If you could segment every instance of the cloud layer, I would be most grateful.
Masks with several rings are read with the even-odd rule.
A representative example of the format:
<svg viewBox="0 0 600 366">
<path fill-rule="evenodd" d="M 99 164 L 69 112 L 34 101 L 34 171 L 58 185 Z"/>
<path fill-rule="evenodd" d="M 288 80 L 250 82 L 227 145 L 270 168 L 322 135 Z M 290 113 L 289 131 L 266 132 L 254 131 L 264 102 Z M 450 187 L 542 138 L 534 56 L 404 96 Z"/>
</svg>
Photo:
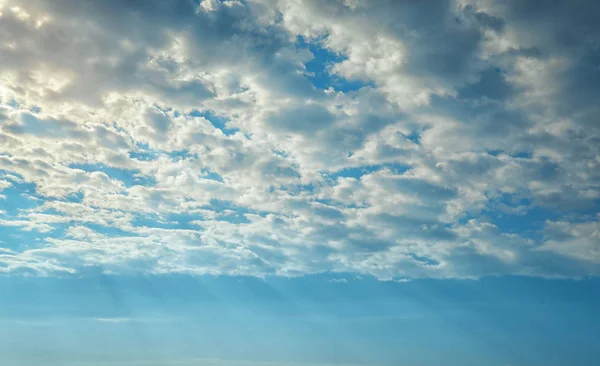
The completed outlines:
<svg viewBox="0 0 600 366">
<path fill-rule="evenodd" d="M 600 28 L 591 2 L 558 1 L 542 6 L 536 1 L 493 2 L 487 1 L 278 1 L 274 0 L 220 1 L 10 1 L 0 1 L 0 208 L 0 273 L 52 275 L 98 271 L 112 273 L 171 273 L 292 276 L 325 272 L 352 272 L 390 279 L 429 277 L 475 277 L 506 274 L 577 277 L 600 274 L 600 122 Z"/>
</svg>

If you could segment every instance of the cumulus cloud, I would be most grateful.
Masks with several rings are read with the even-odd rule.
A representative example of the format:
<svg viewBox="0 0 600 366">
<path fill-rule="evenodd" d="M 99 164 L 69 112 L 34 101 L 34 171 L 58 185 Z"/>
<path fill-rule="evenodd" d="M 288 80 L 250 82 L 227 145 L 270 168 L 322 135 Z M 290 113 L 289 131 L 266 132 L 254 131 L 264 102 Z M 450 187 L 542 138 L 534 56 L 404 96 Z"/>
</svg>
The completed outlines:
<svg viewBox="0 0 600 366">
<path fill-rule="evenodd" d="M 7 207 L 0 210 L 0 273 L 45 275 L 99 271 L 114 273 L 170 273 L 293 276 L 324 272 L 365 274 L 388 280 L 428 277 L 475 277 L 506 274 L 575 277 L 599 274 L 600 131 L 598 121 L 600 27 L 593 16 L 595 4 L 561 1 L 542 5 L 532 1 L 366 1 L 267 0 L 235 1 L 6 1 L 0 2 L 0 200 Z"/>
</svg>

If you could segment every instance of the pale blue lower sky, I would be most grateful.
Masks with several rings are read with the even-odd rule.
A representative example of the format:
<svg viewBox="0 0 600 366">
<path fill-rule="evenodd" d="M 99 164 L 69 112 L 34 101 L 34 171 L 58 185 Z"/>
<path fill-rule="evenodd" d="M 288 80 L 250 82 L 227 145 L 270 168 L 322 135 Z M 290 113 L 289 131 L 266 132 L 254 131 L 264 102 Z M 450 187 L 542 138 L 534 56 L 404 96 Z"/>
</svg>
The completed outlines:
<svg viewBox="0 0 600 366">
<path fill-rule="evenodd" d="M 600 355 L 600 313 L 599 280 L 569 281 L 509 277 L 484 279 L 479 281 L 419 280 L 406 283 L 383 282 L 364 278 L 320 276 L 291 279 L 220 278 L 175 276 L 125 277 L 94 276 L 78 279 L 0 277 L 0 353 L 5 365 L 41 366 L 50 365 L 106 366 L 113 365 L 142 366 L 185 365 L 342 364 L 380 365 L 465 365 L 508 366 L 595 365 Z"/>
</svg>

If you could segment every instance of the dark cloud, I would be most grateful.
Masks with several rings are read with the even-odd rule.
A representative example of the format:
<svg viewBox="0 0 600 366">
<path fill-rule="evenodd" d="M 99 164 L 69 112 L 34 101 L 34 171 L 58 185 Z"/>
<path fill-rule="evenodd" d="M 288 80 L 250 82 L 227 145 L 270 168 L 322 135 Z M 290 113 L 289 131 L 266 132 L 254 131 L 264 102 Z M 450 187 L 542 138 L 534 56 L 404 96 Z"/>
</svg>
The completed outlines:
<svg viewBox="0 0 600 366">
<path fill-rule="evenodd" d="M 473 99 L 484 98 L 504 100 L 511 96 L 514 92 L 512 85 L 506 81 L 506 79 L 501 70 L 497 68 L 490 68 L 483 71 L 479 76 L 479 81 L 472 83 L 458 89 L 458 98 Z"/>
<path fill-rule="evenodd" d="M 310 135 L 321 129 L 329 127 L 335 120 L 335 116 L 324 107 L 320 105 L 302 105 L 294 107 L 281 109 L 274 115 L 267 118 L 267 124 L 273 129 Z"/>
</svg>

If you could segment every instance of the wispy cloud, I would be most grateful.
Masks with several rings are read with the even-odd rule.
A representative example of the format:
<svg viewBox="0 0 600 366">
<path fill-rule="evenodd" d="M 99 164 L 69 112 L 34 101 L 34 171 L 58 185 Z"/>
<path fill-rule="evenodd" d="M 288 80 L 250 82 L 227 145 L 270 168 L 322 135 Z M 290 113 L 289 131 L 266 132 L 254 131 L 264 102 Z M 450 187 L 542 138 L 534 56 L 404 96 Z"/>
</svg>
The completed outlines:
<svg viewBox="0 0 600 366">
<path fill-rule="evenodd" d="M 107 318 L 97 317 L 99 318 L 94 318 L 92 319 L 99 322 L 108 323 L 124 323 L 131 322 L 135 320 L 134 318 L 122 317 Z"/>
</svg>

